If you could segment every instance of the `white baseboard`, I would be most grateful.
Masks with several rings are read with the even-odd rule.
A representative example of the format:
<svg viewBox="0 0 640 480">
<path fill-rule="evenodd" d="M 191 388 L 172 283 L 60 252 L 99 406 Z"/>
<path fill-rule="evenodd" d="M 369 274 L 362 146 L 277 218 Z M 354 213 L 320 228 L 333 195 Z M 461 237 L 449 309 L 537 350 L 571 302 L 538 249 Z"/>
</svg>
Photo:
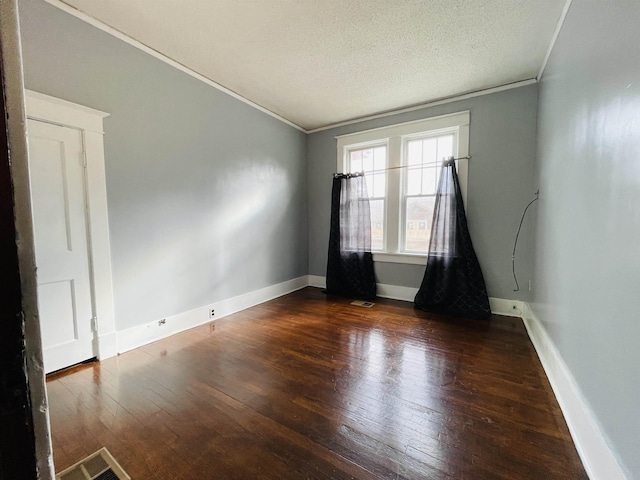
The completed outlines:
<svg viewBox="0 0 640 480">
<path fill-rule="evenodd" d="M 326 277 L 322 276 L 312 275 L 308 275 L 308 286 L 310 286 L 320 288 L 326 288 Z"/>
<path fill-rule="evenodd" d="M 391 299 L 414 302 L 413 301 L 418 289 L 414 288 L 383 284 L 377 283 L 377 296 Z M 309 286 L 326 289 L 326 276 L 309 275 Z"/>
<path fill-rule="evenodd" d="M 305 275 L 291 280 L 223 300 L 145 324 L 117 332 L 117 352 L 122 353 L 170 336 L 186 330 L 224 317 L 308 286 L 309 282 L 308 276 Z M 213 319 L 208 316 L 211 308 L 215 308 L 215 315 Z M 164 323 L 159 322 L 164 319 Z"/>
<path fill-rule="evenodd" d="M 116 356 L 118 352 L 117 347 L 117 332 L 109 332 L 111 333 L 103 334 L 99 335 L 98 342 L 98 349 L 99 353 L 98 356 L 99 360 L 104 360 L 108 358 Z"/>
<path fill-rule="evenodd" d="M 577 384 L 573 376 L 546 330 L 529 305 L 524 303 L 523 321 L 554 392 L 564 416 L 575 445 L 588 475 L 591 480 L 623 480 L 627 478 L 613 451 L 608 444 L 597 420 Z"/>
<path fill-rule="evenodd" d="M 499 315 L 512 316 L 521 317 L 523 310 L 524 306 L 522 301 L 497 298 L 493 297 L 489 297 L 490 308 L 492 313 Z"/>
<path fill-rule="evenodd" d="M 390 299 L 413 302 L 419 288 L 392 285 L 377 283 L 377 296 Z M 491 313 L 499 315 L 516 316 L 520 317 L 522 314 L 523 302 L 514 300 L 509 300 L 491 297 L 489 298 Z M 326 276 L 309 275 L 309 286 L 324 288 L 326 287 Z"/>
<path fill-rule="evenodd" d="M 378 283 L 376 286 L 377 288 L 377 296 L 385 298 L 410 302 L 413 302 L 416 295 L 418 291 L 418 288 L 399 286 Z"/>
</svg>

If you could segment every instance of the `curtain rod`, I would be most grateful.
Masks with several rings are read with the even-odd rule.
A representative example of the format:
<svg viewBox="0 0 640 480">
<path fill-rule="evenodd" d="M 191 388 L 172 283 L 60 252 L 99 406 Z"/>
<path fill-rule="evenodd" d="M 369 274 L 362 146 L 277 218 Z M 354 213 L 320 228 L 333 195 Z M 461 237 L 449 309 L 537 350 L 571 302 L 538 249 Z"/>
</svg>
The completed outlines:
<svg viewBox="0 0 640 480">
<path fill-rule="evenodd" d="M 413 168 L 418 168 L 422 166 L 429 165 L 436 165 L 442 163 L 437 161 L 435 162 L 424 163 L 419 165 L 404 165 L 391 167 L 387 167 L 383 169 L 380 169 L 369 172 L 370 174 L 377 173 L 389 170 L 399 169 L 412 167 Z M 340 173 L 333 173 L 334 178 L 341 176 L 349 176 L 354 177 L 359 176 L 363 176 L 367 173 L 363 171 L 362 172 Z M 470 155 L 456 158 L 450 157 L 442 159 L 442 162 L 451 160 L 455 161 L 460 160 L 468 160 L 472 158 Z"/>
</svg>

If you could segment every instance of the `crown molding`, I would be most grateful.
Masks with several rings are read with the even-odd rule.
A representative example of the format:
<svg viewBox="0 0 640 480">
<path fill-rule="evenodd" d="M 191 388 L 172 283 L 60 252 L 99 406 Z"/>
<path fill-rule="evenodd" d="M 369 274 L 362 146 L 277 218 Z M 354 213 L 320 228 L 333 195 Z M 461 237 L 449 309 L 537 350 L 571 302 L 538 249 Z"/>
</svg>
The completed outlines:
<svg viewBox="0 0 640 480">
<path fill-rule="evenodd" d="M 305 129 L 298 125 L 246 98 L 201 74 L 179 62 L 131 37 L 123 32 L 102 22 L 70 5 L 59 0 L 43 0 L 47 3 L 63 11 L 136 48 L 210 86 L 276 119 L 302 132 L 307 133 Z"/>
<path fill-rule="evenodd" d="M 343 126 L 364 122 L 370 120 L 387 117 L 413 111 L 463 100 L 480 96 L 487 95 L 503 91 L 526 86 L 537 83 L 537 79 L 533 78 L 530 79 L 514 82 L 476 91 L 444 98 L 439 100 L 414 105 L 367 116 L 361 117 L 316 128 L 307 131 L 309 134 L 323 131 Z"/>
<path fill-rule="evenodd" d="M 560 17 L 556 26 L 556 28 L 552 37 L 546 54 L 544 58 L 539 72 L 536 78 L 538 82 L 541 81 L 543 75 L 547 65 L 549 59 L 558 37 L 563 26 L 569 10 L 573 0 L 566 0 L 566 2 Z"/>
</svg>

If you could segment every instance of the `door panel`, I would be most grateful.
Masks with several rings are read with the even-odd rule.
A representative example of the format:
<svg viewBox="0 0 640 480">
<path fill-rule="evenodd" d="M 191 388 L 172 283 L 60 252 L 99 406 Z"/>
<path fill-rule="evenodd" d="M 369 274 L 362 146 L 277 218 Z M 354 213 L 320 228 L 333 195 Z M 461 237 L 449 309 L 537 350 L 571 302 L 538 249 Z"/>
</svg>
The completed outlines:
<svg viewBox="0 0 640 480">
<path fill-rule="evenodd" d="M 41 322 L 41 329 L 43 341 L 49 348 L 63 345 L 76 340 L 78 336 L 76 327 L 78 322 L 74 306 L 75 293 L 73 279 L 63 281 L 39 284 L 38 289 L 38 297 L 39 307 L 42 311 L 46 321 Z M 73 321 L 66 321 L 69 319 L 73 319 Z"/>
<path fill-rule="evenodd" d="M 34 225 L 40 320 L 41 324 L 45 371 L 49 372 L 69 366 L 94 356 L 93 335 L 91 328 L 92 307 L 85 199 L 84 163 L 81 132 L 75 129 L 32 120 L 28 120 L 29 164 Z"/>
</svg>

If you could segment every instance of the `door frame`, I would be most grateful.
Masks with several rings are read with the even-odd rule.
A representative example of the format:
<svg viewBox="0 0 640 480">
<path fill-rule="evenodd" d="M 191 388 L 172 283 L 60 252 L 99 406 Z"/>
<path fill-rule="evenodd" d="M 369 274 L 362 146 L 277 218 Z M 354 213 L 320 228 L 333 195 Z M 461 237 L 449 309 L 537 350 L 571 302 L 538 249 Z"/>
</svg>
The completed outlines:
<svg viewBox="0 0 640 480">
<path fill-rule="evenodd" d="M 91 285 L 93 315 L 96 323 L 91 327 L 94 331 L 94 352 L 100 360 L 115 356 L 117 352 L 117 342 L 115 322 L 107 200 L 103 133 L 103 120 L 110 115 L 101 111 L 29 90 L 25 90 L 26 115 L 28 119 L 74 128 L 81 132 L 86 165 L 85 172 L 85 198 L 87 217 L 87 239 Z"/>
</svg>

